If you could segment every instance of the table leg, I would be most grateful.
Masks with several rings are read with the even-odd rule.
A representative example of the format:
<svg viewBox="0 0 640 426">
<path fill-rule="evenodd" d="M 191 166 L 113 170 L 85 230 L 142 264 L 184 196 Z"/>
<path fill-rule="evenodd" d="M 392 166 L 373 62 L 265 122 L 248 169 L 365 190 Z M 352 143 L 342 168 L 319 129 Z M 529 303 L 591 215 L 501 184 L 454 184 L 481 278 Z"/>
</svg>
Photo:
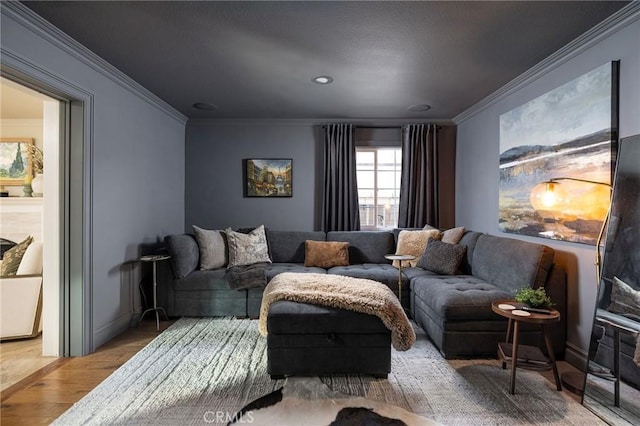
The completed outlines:
<svg viewBox="0 0 640 426">
<path fill-rule="evenodd" d="M 614 405 L 619 408 L 620 404 L 620 334 L 618 329 L 615 327 L 613 328 L 614 336 L 614 344 L 613 359 L 614 365 L 613 372 L 615 377 L 614 386 Z"/>
<path fill-rule="evenodd" d="M 518 346 L 519 322 L 514 320 L 513 335 L 513 339 L 511 355 L 512 355 L 512 361 L 510 385 L 510 394 L 515 394 L 515 383 L 517 362 L 518 350 Z"/>
<path fill-rule="evenodd" d="M 506 335 L 505 340 L 506 343 L 509 343 L 511 339 L 511 336 L 512 320 L 510 317 L 508 320 L 508 326 Z M 506 362 L 504 359 L 502 362 L 502 369 L 506 369 Z"/>
<path fill-rule="evenodd" d="M 551 362 L 555 381 L 557 390 L 560 391 L 562 390 L 561 384 L 556 363 L 554 350 L 553 348 L 548 325 L 542 324 L 543 332 L 546 345 L 548 353 L 548 356 Z"/>
<path fill-rule="evenodd" d="M 399 270 L 398 281 L 398 298 L 401 304 L 402 302 L 402 262 L 400 259 L 399 264 L 398 272 Z"/>
</svg>

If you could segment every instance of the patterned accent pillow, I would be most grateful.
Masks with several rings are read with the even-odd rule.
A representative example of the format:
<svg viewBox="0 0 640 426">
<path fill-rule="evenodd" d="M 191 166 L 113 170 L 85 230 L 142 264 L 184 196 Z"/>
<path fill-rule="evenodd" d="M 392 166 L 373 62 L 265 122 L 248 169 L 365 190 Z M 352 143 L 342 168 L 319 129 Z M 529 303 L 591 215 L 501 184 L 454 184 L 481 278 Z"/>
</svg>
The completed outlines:
<svg viewBox="0 0 640 426">
<path fill-rule="evenodd" d="M 465 232 L 465 227 L 455 227 L 457 228 L 452 228 L 444 231 L 441 240 L 443 242 L 451 244 L 457 244 L 461 239 Z"/>
<path fill-rule="evenodd" d="M 420 268 L 444 275 L 453 275 L 457 274 L 461 263 L 466 253 L 467 246 L 463 245 L 451 244 L 432 239 L 428 243 L 423 255 L 417 264 Z"/>
<path fill-rule="evenodd" d="M 348 250 L 349 246 L 349 242 L 330 242 L 307 240 L 305 242 L 305 257 L 304 266 L 309 267 L 315 267 L 328 268 L 336 266 L 349 266 L 349 255 Z"/>
<path fill-rule="evenodd" d="M 415 260 L 409 261 L 404 261 L 403 266 L 408 263 L 410 267 L 415 267 L 423 254 L 427 245 L 427 242 L 431 239 L 435 239 L 439 240 L 441 237 L 441 232 L 435 228 L 430 230 L 412 230 L 414 231 L 403 230 L 399 233 L 397 246 L 395 254 L 402 255 L 410 255 L 415 256 Z M 394 259 L 393 266 L 397 268 L 399 267 L 400 261 Z"/>
<path fill-rule="evenodd" d="M 15 276 L 25 252 L 33 240 L 33 236 L 28 236 L 27 238 L 10 249 L 4 253 L 0 270 L 0 276 Z"/>
<path fill-rule="evenodd" d="M 236 232 L 229 228 L 225 230 L 227 237 L 229 253 L 229 260 L 228 267 L 247 265 L 264 262 L 271 263 L 268 251 L 268 248 L 264 226 L 262 225 L 247 234 Z"/>
<path fill-rule="evenodd" d="M 608 310 L 614 313 L 640 316 L 640 290 L 636 290 L 632 287 L 616 277 L 614 277 Z"/>
<path fill-rule="evenodd" d="M 223 231 L 215 230 L 209 230 L 203 229 L 197 226 L 193 225 L 196 240 L 198 244 L 200 257 L 200 270 L 206 270 L 215 269 L 223 267 L 228 263 L 228 250 Z"/>
</svg>

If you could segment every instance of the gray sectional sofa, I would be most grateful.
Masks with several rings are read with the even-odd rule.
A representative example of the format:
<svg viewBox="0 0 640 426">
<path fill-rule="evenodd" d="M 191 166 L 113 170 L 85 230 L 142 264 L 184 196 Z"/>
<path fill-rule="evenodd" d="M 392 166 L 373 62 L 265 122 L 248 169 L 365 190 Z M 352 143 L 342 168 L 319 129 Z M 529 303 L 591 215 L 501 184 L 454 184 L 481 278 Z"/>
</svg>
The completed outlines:
<svg viewBox="0 0 640 426">
<path fill-rule="evenodd" d="M 458 275 L 441 275 L 416 267 L 403 269 L 402 304 L 413 318 L 425 331 L 446 358 L 495 356 L 498 342 L 504 340 L 507 324 L 506 320 L 491 311 L 491 301 L 513 298 L 513 291 L 524 286 L 544 287 L 562 316 L 562 321 L 551 330 L 556 357 L 563 359 L 566 338 L 566 274 L 561 267 L 553 263 L 553 250 L 547 246 L 470 231 L 466 231 L 459 243 L 467 247 L 466 257 L 463 261 Z M 266 235 L 272 262 L 267 268 L 267 280 L 282 272 L 309 272 L 335 274 L 375 280 L 385 284 L 398 294 L 398 270 L 383 256 L 394 252 L 401 229 L 389 231 L 316 232 L 267 230 Z M 226 279 L 226 269 L 199 270 L 199 252 L 196 240 L 191 234 L 166 236 L 165 242 L 170 255 L 171 270 L 161 276 L 158 288 L 158 300 L 170 316 L 221 316 L 258 317 L 263 288 L 252 288 L 245 290 L 231 290 Z M 326 269 L 304 266 L 306 240 L 349 242 L 349 266 L 338 266 Z M 527 327 L 522 326 L 520 336 L 521 342 L 539 345 L 542 332 L 534 325 Z"/>
</svg>

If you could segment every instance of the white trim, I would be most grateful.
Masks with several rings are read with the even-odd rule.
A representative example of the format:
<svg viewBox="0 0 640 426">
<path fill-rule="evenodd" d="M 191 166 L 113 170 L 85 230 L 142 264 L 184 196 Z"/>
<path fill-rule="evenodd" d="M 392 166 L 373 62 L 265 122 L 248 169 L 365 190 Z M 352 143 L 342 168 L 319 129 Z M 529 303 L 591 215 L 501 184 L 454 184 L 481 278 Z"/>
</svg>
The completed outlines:
<svg viewBox="0 0 640 426">
<path fill-rule="evenodd" d="M 482 100 L 453 118 L 452 121 L 457 125 L 472 117 L 510 95 L 526 86 L 590 48 L 612 34 L 640 19 L 640 1 L 633 1 L 605 20 L 554 53 Z"/>
<path fill-rule="evenodd" d="M 43 123 L 43 119 L 31 118 L 20 119 L 18 118 L 5 118 L 0 120 L 0 125 L 5 126 L 41 126 Z"/>
<path fill-rule="evenodd" d="M 421 119 L 390 119 L 358 118 L 348 119 L 340 118 L 330 119 L 332 118 L 318 119 L 309 118 L 299 119 L 244 119 L 240 118 L 236 119 L 198 118 L 192 118 L 188 120 L 187 126 L 208 126 L 213 125 L 236 126 L 263 126 L 286 125 L 293 126 L 316 125 L 322 125 L 330 123 L 347 123 L 352 124 L 356 127 L 401 127 L 407 124 L 425 124 L 454 125 L 453 121 L 449 119 L 431 119 L 427 118 Z"/>
<path fill-rule="evenodd" d="M 185 125 L 188 118 L 177 110 L 122 72 L 34 12 L 19 2 L 6 2 L 2 1 L 2 12 L 11 18 L 39 36 L 99 73 L 163 112 L 180 123 Z"/>
</svg>

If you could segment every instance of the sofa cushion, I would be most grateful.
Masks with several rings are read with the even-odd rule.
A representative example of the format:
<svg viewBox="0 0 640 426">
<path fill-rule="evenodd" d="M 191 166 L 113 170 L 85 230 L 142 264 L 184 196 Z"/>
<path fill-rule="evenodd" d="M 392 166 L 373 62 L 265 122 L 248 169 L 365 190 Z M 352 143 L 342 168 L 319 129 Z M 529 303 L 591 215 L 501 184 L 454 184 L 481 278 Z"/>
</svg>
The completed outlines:
<svg viewBox="0 0 640 426">
<path fill-rule="evenodd" d="M 229 259 L 228 268 L 236 266 L 249 265 L 262 262 L 271 263 L 269 255 L 264 226 L 262 225 L 246 234 L 241 232 L 236 232 L 229 228 L 225 230 L 227 237 L 229 252 Z"/>
<path fill-rule="evenodd" d="M 349 246 L 349 242 L 321 241 L 323 242 L 308 240 L 305 243 L 305 258 L 304 265 L 308 267 L 313 267 L 328 268 L 336 266 L 349 266 L 349 255 L 348 250 Z"/>
<path fill-rule="evenodd" d="M 523 287 L 534 287 L 543 286 L 553 262 L 554 251 L 549 247 L 542 245 L 509 238 L 505 238 L 484 234 L 478 238 L 473 254 L 472 265 L 473 275 L 495 285 L 500 288 L 510 292 L 515 291 Z"/>
<path fill-rule="evenodd" d="M 392 291 L 397 291 L 398 287 L 398 270 L 389 264 L 378 264 L 366 263 L 354 265 L 333 267 L 327 270 L 328 274 L 348 276 L 348 277 L 368 279 L 380 282 L 387 285 Z M 403 275 L 402 280 L 405 287 L 409 283 L 408 279 Z"/>
<path fill-rule="evenodd" d="M 304 263 L 305 259 L 305 240 L 326 241 L 326 234 L 321 231 L 286 231 L 268 230 L 266 233 L 272 262 L 277 263 Z"/>
<path fill-rule="evenodd" d="M 349 243 L 349 264 L 379 263 L 382 264 L 390 262 L 383 256 L 394 252 L 395 243 L 393 233 L 385 231 L 331 231 L 327 233 L 327 241 L 340 241 Z"/>
<path fill-rule="evenodd" d="M 16 275 L 38 275 L 43 273 L 43 241 L 33 241 L 27 248 L 24 254 L 17 270 Z"/>
<path fill-rule="evenodd" d="M 9 276 L 16 275 L 17 271 L 19 267 L 23 257 L 27 249 L 33 240 L 33 236 L 28 236 L 28 237 L 10 249 L 5 252 L 2 263 L 0 267 L 0 276 Z"/>
<path fill-rule="evenodd" d="M 499 288 L 477 277 L 471 276 L 424 276 L 415 278 L 411 282 L 411 289 L 415 296 L 425 302 L 443 321 L 452 320 L 500 320 L 499 316 L 492 311 L 491 304 L 495 300 L 512 298 L 512 293 Z"/>
<path fill-rule="evenodd" d="M 408 264 L 411 267 L 415 267 L 420 260 L 430 239 L 441 239 L 441 232 L 436 229 L 431 229 L 429 230 L 417 230 L 413 231 L 403 230 L 399 234 L 397 247 L 395 253 L 401 255 L 410 255 L 415 256 L 415 260 L 404 261 L 403 266 Z M 400 261 L 394 259 L 393 266 L 395 267 L 399 267 Z"/>
<path fill-rule="evenodd" d="M 225 240 L 225 236 L 223 231 L 215 230 L 209 230 L 193 225 L 195 237 L 199 248 L 200 262 L 200 269 L 206 270 L 220 268 L 224 266 L 228 263 L 228 249 Z"/>
<path fill-rule="evenodd" d="M 478 239 L 482 233 L 473 231 L 466 231 L 463 235 L 458 244 L 463 245 L 467 247 L 466 255 L 461 263 L 460 268 L 460 272 L 465 275 L 472 275 L 472 269 L 471 267 L 474 249 Z"/>
<path fill-rule="evenodd" d="M 165 244 L 170 255 L 170 263 L 172 267 L 175 278 L 183 278 L 193 271 L 198 267 L 199 253 L 199 248 L 194 236 L 186 234 L 180 235 L 170 235 L 164 238 Z"/>
<path fill-rule="evenodd" d="M 224 290 L 233 293 L 243 294 L 243 291 L 231 291 L 226 276 L 227 271 L 226 267 L 214 270 L 196 270 L 182 278 L 174 281 L 174 289 L 182 291 L 197 291 Z"/>
<path fill-rule="evenodd" d="M 267 280 L 269 281 L 278 274 L 286 272 L 307 273 L 316 273 L 325 274 L 327 269 L 315 267 L 307 267 L 300 263 L 272 263 L 267 266 Z"/>
<path fill-rule="evenodd" d="M 466 253 L 467 246 L 447 243 L 432 239 L 430 239 L 422 256 L 416 266 L 436 273 L 447 275 L 455 275 L 458 271 L 460 265 Z"/>
</svg>

